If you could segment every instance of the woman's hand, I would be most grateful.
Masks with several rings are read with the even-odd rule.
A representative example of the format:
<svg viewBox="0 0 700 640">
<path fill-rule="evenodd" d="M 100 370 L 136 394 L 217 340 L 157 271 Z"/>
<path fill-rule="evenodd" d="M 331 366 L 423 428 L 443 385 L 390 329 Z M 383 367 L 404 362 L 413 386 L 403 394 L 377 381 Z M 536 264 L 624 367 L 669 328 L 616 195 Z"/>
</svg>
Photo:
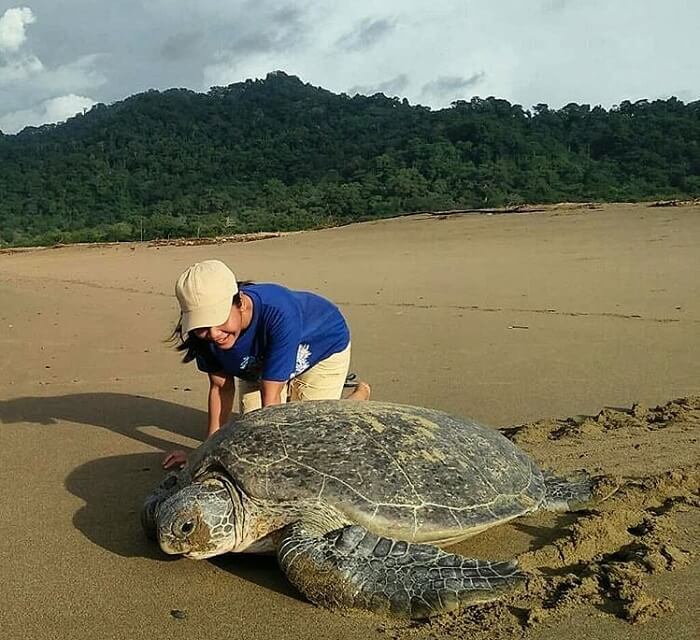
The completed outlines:
<svg viewBox="0 0 700 640">
<path fill-rule="evenodd" d="M 182 450 L 175 450 L 168 453 L 165 458 L 162 464 L 164 469 L 169 469 L 173 467 L 181 468 L 185 466 L 187 459 L 187 453 Z"/>
</svg>

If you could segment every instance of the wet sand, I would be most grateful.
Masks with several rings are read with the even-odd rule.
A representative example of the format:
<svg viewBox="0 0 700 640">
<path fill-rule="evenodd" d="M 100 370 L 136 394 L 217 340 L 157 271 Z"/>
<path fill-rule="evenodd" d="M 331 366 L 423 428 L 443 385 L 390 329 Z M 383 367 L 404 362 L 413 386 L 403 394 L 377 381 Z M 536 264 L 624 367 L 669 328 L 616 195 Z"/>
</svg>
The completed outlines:
<svg viewBox="0 0 700 640">
<path fill-rule="evenodd" d="M 698 460 L 700 342 L 700 207 L 605 206 L 597 209 L 560 207 L 524 216 L 414 216 L 238 244 L 150 247 L 145 244 L 63 248 L 0 254 L 0 491 L 4 514 L 0 522 L 0 627 L 8 638 L 347 638 L 442 637 L 613 638 L 694 638 L 700 623 Z M 353 334 L 353 369 L 373 384 L 374 398 L 436 407 L 499 427 L 542 463 L 561 473 L 580 468 L 619 479 L 621 490 L 597 509 L 569 516 L 536 515 L 488 532 L 461 545 L 460 552 L 483 557 L 517 557 L 534 575 L 526 591 L 504 603 L 480 607 L 427 625 L 399 626 L 369 615 L 342 616 L 313 608 L 289 587 L 271 558 L 232 556 L 204 562 L 168 559 L 142 537 L 137 514 L 142 498 L 160 478 L 163 452 L 175 446 L 195 446 L 205 427 L 206 377 L 180 361 L 165 342 L 178 314 L 172 288 L 175 277 L 193 261 L 214 257 L 228 262 L 240 277 L 317 290 L 338 302 L 350 321 Z"/>
</svg>

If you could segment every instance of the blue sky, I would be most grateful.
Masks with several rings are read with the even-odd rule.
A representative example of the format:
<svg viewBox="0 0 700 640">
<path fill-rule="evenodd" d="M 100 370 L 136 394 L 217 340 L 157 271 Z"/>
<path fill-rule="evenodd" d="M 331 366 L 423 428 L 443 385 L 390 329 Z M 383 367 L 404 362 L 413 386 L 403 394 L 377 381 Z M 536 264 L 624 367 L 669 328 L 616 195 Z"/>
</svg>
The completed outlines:
<svg viewBox="0 0 700 640">
<path fill-rule="evenodd" d="M 28 0 L 18 3 L 0 1 L 0 131 L 13 134 L 26 126 L 60 121 L 98 102 L 110 103 L 151 88 L 186 87 L 198 91 L 264 75 L 277 68 L 335 92 L 396 95 L 437 109 L 455 100 L 495 95 L 528 107 L 541 102 L 556 108 L 572 102 L 611 106 L 625 100 L 665 98 L 674 95 L 685 101 L 700 99 L 698 64 L 700 57 L 700 3 L 695 0 L 401 0 L 356 0 L 352 2 L 259 0 Z"/>
</svg>

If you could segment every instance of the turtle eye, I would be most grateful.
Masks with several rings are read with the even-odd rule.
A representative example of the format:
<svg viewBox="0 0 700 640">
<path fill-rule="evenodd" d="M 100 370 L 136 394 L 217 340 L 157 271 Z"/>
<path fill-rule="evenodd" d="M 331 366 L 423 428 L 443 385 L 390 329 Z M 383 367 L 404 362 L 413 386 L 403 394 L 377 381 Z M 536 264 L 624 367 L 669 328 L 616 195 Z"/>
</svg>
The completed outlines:
<svg viewBox="0 0 700 640">
<path fill-rule="evenodd" d="M 174 527 L 176 535 L 188 536 L 194 531 L 196 524 L 196 519 L 190 518 L 177 523 L 175 527 Z"/>
<path fill-rule="evenodd" d="M 183 534 L 188 535 L 194 530 L 194 521 L 190 520 L 189 520 L 183 524 L 181 528 Z"/>
</svg>

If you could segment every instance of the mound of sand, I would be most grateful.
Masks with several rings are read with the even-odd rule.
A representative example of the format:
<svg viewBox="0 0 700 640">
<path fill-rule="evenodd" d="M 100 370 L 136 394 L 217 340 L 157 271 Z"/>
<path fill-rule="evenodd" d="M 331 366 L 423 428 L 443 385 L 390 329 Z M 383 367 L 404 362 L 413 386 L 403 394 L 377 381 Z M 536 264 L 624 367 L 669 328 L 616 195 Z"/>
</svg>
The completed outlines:
<svg viewBox="0 0 700 640">
<path fill-rule="evenodd" d="M 432 638 L 510 638 L 527 636 L 529 631 L 543 624 L 570 614 L 576 607 L 593 606 L 604 613 L 634 624 L 640 624 L 674 610 L 673 600 L 652 596 L 646 585 L 649 575 L 673 570 L 687 564 L 700 550 L 687 529 L 700 523 L 700 464 L 696 463 L 658 473 L 634 477 L 624 477 L 608 474 L 596 477 L 596 491 L 600 499 L 591 508 L 557 517 L 556 537 L 518 555 L 519 565 L 529 576 L 523 588 L 498 602 L 472 606 L 455 615 L 437 619 L 408 631 L 409 635 Z M 615 438 L 645 433 L 649 435 L 669 429 L 682 433 L 692 433 L 696 443 L 700 416 L 700 397 L 686 397 L 651 409 L 635 404 L 631 409 L 604 409 L 597 416 L 538 421 L 505 431 L 511 438 L 536 456 L 543 442 L 565 443 L 570 453 L 591 447 L 590 434 L 610 433 Z M 541 526 L 548 516 L 537 515 L 528 520 Z"/>
</svg>

